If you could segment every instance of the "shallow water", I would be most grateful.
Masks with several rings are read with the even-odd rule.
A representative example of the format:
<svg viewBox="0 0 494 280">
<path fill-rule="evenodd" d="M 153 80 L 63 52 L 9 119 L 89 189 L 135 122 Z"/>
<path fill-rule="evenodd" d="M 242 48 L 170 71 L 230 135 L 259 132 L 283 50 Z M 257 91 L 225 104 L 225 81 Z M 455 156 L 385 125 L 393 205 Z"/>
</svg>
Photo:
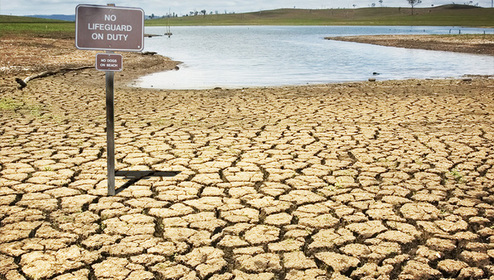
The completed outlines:
<svg viewBox="0 0 494 280">
<path fill-rule="evenodd" d="M 366 80 L 372 77 L 380 80 L 418 78 L 439 78 L 460 77 L 467 74 L 484 75 L 494 75 L 494 56 L 399 48 L 327 40 L 323 37 L 332 36 L 385 34 L 439 34 L 494 33 L 494 29 L 446 27 L 407 27 L 311 26 L 216 26 L 214 27 L 172 27 L 173 36 L 147 38 L 145 42 L 145 50 L 154 51 L 181 62 L 180 70 L 157 73 L 140 78 L 134 85 L 138 87 L 172 89 L 204 89 L 217 87 L 231 88 L 313 84 Z M 163 34 L 166 27 L 146 27 L 146 33 L 155 34 Z"/>
</svg>

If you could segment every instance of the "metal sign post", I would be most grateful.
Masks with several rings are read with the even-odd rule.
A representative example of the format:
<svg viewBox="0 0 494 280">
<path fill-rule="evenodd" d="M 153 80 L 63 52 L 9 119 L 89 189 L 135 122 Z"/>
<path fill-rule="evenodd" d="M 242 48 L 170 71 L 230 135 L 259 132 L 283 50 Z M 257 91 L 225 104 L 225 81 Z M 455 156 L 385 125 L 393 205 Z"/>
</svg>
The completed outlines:
<svg viewBox="0 0 494 280">
<path fill-rule="evenodd" d="M 115 154 L 114 131 L 114 71 L 106 71 L 105 75 L 106 87 L 106 97 L 107 119 L 106 121 L 107 125 L 107 165 L 108 187 L 108 195 L 112 196 L 115 195 Z"/>
<path fill-rule="evenodd" d="M 97 54 L 96 59 L 96 70 L 105 71 L 106 91 L 107 135 L 107 165 L 108 187 L 108 195 L 112 196 L 123 190 L 139 180 L 150 176 L 169 177 L 176 176 L 179 172 L 169 171 L 116 171 L 115 167 L 114 102 L 114 71 L 122 71 L 122 56 L 112 52 L 115 51 L 142 51 L 144 47 L 144 11 L 139 8 L 123 8 L 112 5 L 106 6 L 84 5 L 78 5 L 76 8 L 76 46 L 78 49 L 91 50 L 106 50 L 107 54 Z M 129 180 L 126 184 L 115 190 L 115 176 L 122 176 Z"/>
</svg>

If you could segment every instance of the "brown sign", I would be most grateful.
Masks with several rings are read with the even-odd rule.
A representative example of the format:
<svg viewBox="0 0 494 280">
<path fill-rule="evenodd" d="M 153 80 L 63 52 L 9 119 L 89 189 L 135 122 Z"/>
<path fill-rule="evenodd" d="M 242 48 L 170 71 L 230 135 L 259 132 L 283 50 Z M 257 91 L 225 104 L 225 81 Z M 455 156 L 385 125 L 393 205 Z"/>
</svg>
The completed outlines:
<svg viewBox="0 0 494 280">
<path fill-rule="evenodd" d="M 144 11 L 139 8 L 129 8 L 106 6 L 84 5 L 78 5 L 76 8 L 76 45 L 77 49 L 94 50 L 131 51 L 142 51 L 144 46 Z"/>
<path fill-rule="evenodd" d="M 96 56 L 96 69 L 100 71 L 121 71 L 123 67 L 123 60 L 122 55 L 118 54 L 110 54 L 98 53 Z"/>
</svg>

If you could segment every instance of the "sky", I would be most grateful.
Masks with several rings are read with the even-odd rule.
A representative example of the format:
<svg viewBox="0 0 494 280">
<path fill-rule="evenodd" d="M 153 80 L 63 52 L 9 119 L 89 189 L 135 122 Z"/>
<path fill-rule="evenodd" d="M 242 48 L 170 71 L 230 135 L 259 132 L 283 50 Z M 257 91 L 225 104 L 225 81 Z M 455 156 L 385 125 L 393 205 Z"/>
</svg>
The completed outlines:
<svg viewBox="0 0 494 280">
<path fill-rule="evenodd" d="M 75 14 L 75 7 L 79 4 L 84 4 L 105 5 L 109 3 L 114 3 L 118 6 L 127 7 L 138 7 L 143 9 L 147 15 L 155 14 L 157 16 L 168 14 L 168 11 L 181 15 L 185 15 L 192 11 L 201 11 L 205 9 L 208 13 L 212 12 L 225 13 L 234 13 L 248 12 L 281 8 L 304 8 L 317 9 L 340 8 L 369 7 L 374 3 L 377 7 L 381 6 L 378 0 L 268 0 L 161 0 L 146 0 L 142 1 L 122 0 L 93 0 L 90 2 L 85 2 L 81 0 L 0 0 L 0 14 L 5 15 L 32 15 L 65 14 L 70 15 Z M 484 7 L 491 7 L 492 0 L 461 0 L 457 1 L 445 0 L 424 0 L 416 7 L 428 7 L 454 3 L 463 4 L 468 2 L 474 5 L 478 5 Z M 383 0 L 382 6 L 391 7 L 409 7 L 408 0 Z"/>
</svg>

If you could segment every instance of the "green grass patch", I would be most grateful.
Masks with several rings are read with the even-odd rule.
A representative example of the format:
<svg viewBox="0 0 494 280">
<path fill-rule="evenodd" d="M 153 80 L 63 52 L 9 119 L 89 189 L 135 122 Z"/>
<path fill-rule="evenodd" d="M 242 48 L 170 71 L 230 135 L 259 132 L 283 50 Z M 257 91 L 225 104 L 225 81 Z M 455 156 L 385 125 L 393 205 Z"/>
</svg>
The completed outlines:
<svg viewBox="0 0 494 280">
<path fill-rule="evenodd" d="M 29 17 L 19 16 L 16 16 L 0 15 L 0 23 L 52 23 L 57 22 L 62 23 L 67 21 L 65 21 L 48 19 Z"/>
<path fill-rule="evenodd" d="M 45 112 L 42 105 L 38 104 L 34 104 L 29 102 L 26 102 L 21 100 L 17 100 L 9 98 L 3 98 L 1 99 L 0 100 L 0 112 L 23 113 L 27 113 L 31 115 L 36 117 L 40 117 Z"/>
<path fill-rule="evenodd" d="M 456 169 L 452 169 L 450 172 L 450 173 L 454 178 L 457 183 L 459 183 L 463 182 L 463 174 L 461 172 Z"/>
<path fill-rule="evenodd" d="M 20 109 L 24 106 L 24 103 L 20 101 L 12 99 L 6 98 L 2 98 L 4 99 L 0 99 L 0 111 L 12 111 L 12 112 L 16 111 Z"/>
<path fill-rule="evenodd" d="M 10 16 L 0 15 L 0 36 L 15 36 L 38 37 L 61 38 L 75 38 L 75 23 L 73 22 L 45 19 L 26 17 Z"/>
</svg>

